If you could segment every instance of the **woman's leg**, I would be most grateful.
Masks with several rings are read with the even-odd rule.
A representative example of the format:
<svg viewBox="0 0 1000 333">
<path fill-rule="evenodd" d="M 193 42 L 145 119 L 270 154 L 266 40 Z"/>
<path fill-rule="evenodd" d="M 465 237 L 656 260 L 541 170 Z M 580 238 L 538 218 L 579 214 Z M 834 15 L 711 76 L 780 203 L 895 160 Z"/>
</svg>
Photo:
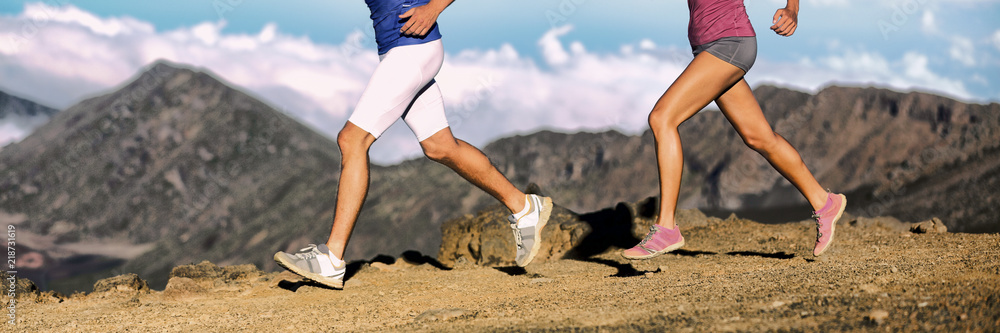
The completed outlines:
<svg viewBox="0 0 1000 333">
<path fill-rule="evenodd" d="M 742 78 L 745 73 L 740 69 L 706 52 L 701 52 L 695 58 L 656 103 L 649 116 L 649 124 L 655 138 L 660 185 L 660 207 L 657 225 L 669 229 L 675 229 L 674 216 L 678 199 L 683 163 L 683 156 L 678 126 L 721 95 Z"/>
<path fill-rule="evenodd" d="M 802 193 L 812 206 L 814 211 L 819 211 L 827 203 L 827 193 L 819 184 L 803 162 L 797 151 L 782 137 L 774 132 L 766 120 L 759 105 L 746 81 L 741 79 L 715 101 L 723 113 L 741 136 L 746 145 L 759 153 L 781 174 L 787 179 Z"/>
</svg>

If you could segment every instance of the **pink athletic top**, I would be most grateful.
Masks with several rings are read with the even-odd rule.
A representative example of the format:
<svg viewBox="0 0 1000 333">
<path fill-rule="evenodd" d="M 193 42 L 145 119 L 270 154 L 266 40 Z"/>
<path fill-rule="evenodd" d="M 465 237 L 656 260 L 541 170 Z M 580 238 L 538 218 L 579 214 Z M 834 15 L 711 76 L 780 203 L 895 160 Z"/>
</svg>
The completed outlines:
<svg viewBox="0 0 1000 333">
<path fill-rule="evenodd" d="M 689 40 L 692 46 L 702 45 L 726 37 L 751 37 L 755 35 L 742 0 L 687 0 L 690 12 L 689 29 Z"/>
</svg>

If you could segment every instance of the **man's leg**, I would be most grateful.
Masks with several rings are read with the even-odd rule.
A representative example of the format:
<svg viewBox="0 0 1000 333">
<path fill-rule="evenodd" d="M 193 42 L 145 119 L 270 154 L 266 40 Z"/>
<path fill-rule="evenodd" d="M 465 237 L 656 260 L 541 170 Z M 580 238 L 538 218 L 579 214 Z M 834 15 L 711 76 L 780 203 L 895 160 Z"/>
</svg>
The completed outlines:
<svg viewBox="0 0 1000 333">
<path fill-rule="evenodd" d="M 326 244 L 332 253 L 339 258 L 343 258 L 344 252 L 353 229 L 368 192 L 370 178 L 369 173 L 370 165 L 368 151 L 375 140 L 374 136 L 349 121 L 338 135 L 338 144 L 342 154 L 340 179 L 339 179 L 334 221 L 330 236 Z"/>
<path fill-rule="evenodd" d="M 420 143 L 426 156 L 432 160 L 450 168 L 470 182 L 503 203 L 513 213 L 521 211 L 525 204 L 525 194 L 512 185 L 490 162 L 488 158 L 478 149 L 461 140 L 454 138 L 450 129 L 446 127 Z"/>
<path fill-rule="evenodd" d="M 342 153 L 341 172 L 339 181 L 334 223 L 329 240 L 324 244 L 317 246 L 311 245 L 297 253 L 291 254 L 279 251 L 274 256 L 274 260 L 281 266 L 297 274 L 335 289 L 343 288 L 343 278 L 346 271 L 346 265 L 341 259 L 361 208 L 367 194 L 369 183 L 369 166 L 368 149 L 375 140 L 374 136 L 352 123 L 348 121 L 338 136 L 338 144 Z"/>
<path fill-rule="evenodd" d="M 551 213 L 552 205 L 551 199 L 533 195 L 526 195 L 517 189 L 495 168 L 481 151 L 465 142 L 454 138 L 448 125 L 443 106 L 441 93 L 436 83 L 432 82 L 420 92 L 404 116 L 404 121 L 417 137 L 427 157 L 450 168 L 467 180 L 503 203 L 513 214 L 508 217 L 516 242 L 515 263 L 520 266 L 528 265 L 540 250 L 541 242 L 541 232 L 544 228 Z"/>
<path fill-rule="evenodd" d="M 419 45 L 413 45 L 394 48 L 384 55 L 349 120 L 338 136 L 338 145 L 342 154 L 341 168 L 334 222 L 330 236 L 326 242 L 317 246 L 309 246 L 296 253 L 277 252 L 273 258 L 279 265 L 297 274 L 337 289 L 342 288 L 346 266 L 342 258 L 367 193 L 369 180 L 369 162 L 368 149 L 377 138 L 402 115 L 424 86 L 432 80 L 432 76 L 428 77 L 423 73 L 435 73 L 440 67 L 443 56 L 442 44 L 438 41 Z"/>
</svg>

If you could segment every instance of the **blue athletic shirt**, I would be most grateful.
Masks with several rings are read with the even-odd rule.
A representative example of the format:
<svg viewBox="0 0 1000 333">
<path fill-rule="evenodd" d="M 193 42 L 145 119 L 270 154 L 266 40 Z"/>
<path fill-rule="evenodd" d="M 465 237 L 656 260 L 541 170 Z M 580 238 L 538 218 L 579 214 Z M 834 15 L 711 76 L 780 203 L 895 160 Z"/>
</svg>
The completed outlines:
<svg viewBox="0 0 1000 333">
<path fill-rule="evenodd" d="M 413 7 L 425 5 L 431 0 L 365 0 L 370 9 L 379 55 L 384 54 L 394 47 L 399 46 L 421 44 L 440 39 L 441 35 L 436 22 L 429 32 L 424 37 L 404 36 L 400 31 L 406 22 L 398 17 Z"/>
</svg>

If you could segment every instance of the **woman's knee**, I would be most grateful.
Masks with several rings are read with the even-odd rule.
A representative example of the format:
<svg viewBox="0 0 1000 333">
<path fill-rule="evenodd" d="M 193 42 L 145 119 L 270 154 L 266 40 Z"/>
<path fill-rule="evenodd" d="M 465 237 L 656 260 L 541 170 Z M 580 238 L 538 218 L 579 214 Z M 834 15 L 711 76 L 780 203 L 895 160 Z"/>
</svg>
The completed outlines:
<svg viewBox="0 0 1000 333">
<path fill-rule="evenodd" d="M 676 130 L 680 123 L 674 118 L 669 110 L 662 108 L 654 108 L 650 113 L 648 117 L 648 124 L 655 135 L 664 131 Z"/>
</svg>

